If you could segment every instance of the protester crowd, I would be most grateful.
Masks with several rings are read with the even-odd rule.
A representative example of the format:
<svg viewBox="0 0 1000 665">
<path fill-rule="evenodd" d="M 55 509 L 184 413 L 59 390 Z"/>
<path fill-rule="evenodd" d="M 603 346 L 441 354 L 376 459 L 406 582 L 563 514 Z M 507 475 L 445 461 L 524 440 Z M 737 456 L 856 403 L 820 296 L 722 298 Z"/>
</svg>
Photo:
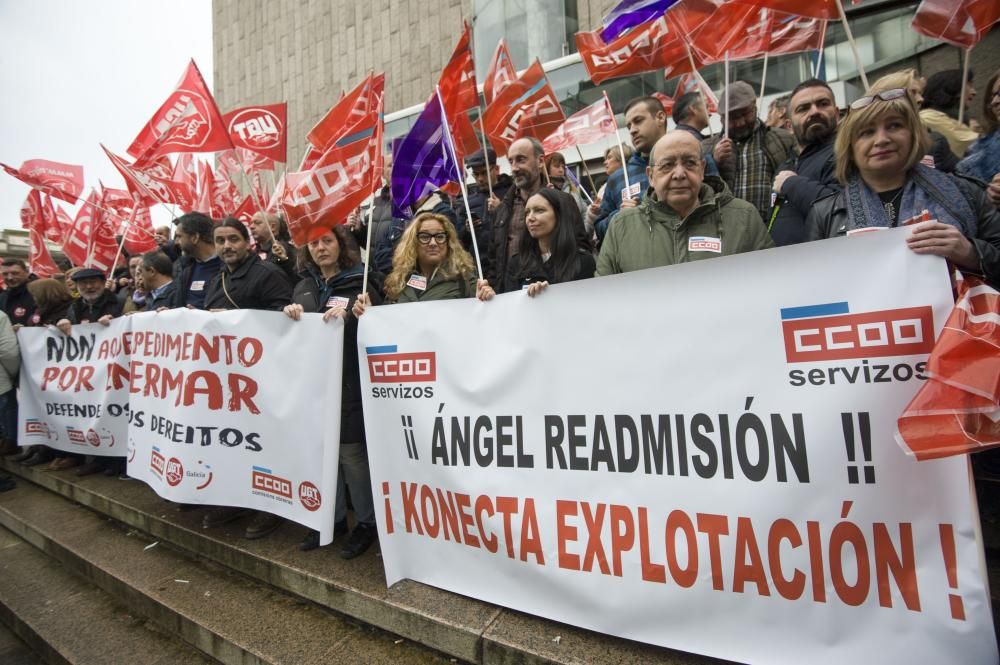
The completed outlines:
<svg viewBox="0 0 1000 665">
<path fill-rule="evenodd" d="M 511 173 L 502 173 L 493 150 L 480 151 L 465 160 L 473 180 L 465 203 L 440 190 L 421 199 L 408 219 L 395 218 L 388 184 L 374 197 L 372 210 L 359 210 L 341 224 L 296 250 L 281 216 L 259 212 L 248 227 L 233 217 L 217 220 L 195 211 L 174 219 L 174 228 L 156 230 L 160 250 L 133 257 L 113 275 L 81 267 L 49 279 L 34 279 L 23 261 L 8 258 L 0 268 L 7 288 L 0 296 L 0 412 L 5 454 L 17 453 L 15 388 L 19 361 L 15 331 L 22 326 L 53 326 L 66 333 L 75 325 L 168 308 L 274 310 L 298 321 L 304 312 L 345 319 L 343 391 L 335 534 L 349 534 L 338 550 L 345 559 L 361 555 L 377 538 L 365 439 L 356 343 L 358 320 L 368 308 L 386 304 L 473 297 L 488 301 L 495 294 L 522 290 L 537 298 L 549 285 L 847 235 L 857 230 L 905 225 L 920 219 L 907 241 L 911 251 L 944 257 L 955 267 L 1000 285 L 1000 71 L 991 75 L 982 95 L 981 128 L 958 119 L 962 80 L 959 71 L 936 72 L 926 80 L 909 70 L 886 75 L 846 108 L 839 108 L 829 84 L 817 79 L 806 80 L 770 107 L 764 122 L 753 87 L 738 80 L 718 97 L 724 131 L 709 135 L 709 111 L 698 91 L 675 99 L 670 130 L 662 102 L 653 96 L 634 99 L 622 109 L 632 146 L 608 148 L 604 161 L 606 182 L 594 192 L 592 180 L 568 177 L 566 159 L 530 137 L 513 140 L 505 156 Z M 74 468 L 77 475 L 124 473 L 124 458 L 83 458 L 38 446 L 21 451 L 13 460 L 54 470 Z M 250 516 L 246 537 L 263 538 L 283 523 L 271 514 L 221 507 L 208 510 L 203 520 L 208 528 Z M 365 247 L 370 237 L 368 279 L 364 292 Z M 305 550 L 319 546 L 315 532 L 300 545 Z M 355 527 L 348 530 L 348 498 L 353 506 Z M 968 84 L 966 110 L 978 91 Z M 0 490 L 14 486 L 9 478 L 0 480 Z M 386 183 L 392 163 L 386 156 Z"/>
</svg>

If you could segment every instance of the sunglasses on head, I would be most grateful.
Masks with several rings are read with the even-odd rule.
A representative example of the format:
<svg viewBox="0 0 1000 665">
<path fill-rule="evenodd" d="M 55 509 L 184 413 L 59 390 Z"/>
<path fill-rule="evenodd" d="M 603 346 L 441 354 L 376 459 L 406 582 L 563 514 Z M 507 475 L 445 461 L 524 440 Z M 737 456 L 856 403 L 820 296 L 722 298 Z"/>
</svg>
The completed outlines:
<svg viewBox="0 0 1000 665">
<path fill-rule="evenodd" d="M 890 101 L 906 97 L 908 94 L 907 90 L 903 88 L 896 88 L 871 95 L 862 97 L 856 100 L 850 104 L 850 110 L 859 110 L 868 106 L 877 101 Z"/>
</svg>

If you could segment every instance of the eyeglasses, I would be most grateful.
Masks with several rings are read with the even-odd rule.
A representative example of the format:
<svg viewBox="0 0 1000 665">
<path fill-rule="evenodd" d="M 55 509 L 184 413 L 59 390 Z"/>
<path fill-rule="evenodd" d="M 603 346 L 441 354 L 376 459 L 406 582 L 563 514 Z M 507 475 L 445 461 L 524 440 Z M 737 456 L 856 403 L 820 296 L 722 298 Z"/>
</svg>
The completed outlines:
<svg viewBox="0 0 1000 665">
<path fill-rule="evenodd" d="M 850 104 L 849 110 L 859 110 L 865 108 L 873 103 L 877 101 L 890 101 L 907 97 L 908 91 L 902 87 L 896 89 L 892 89 L 872 95 L 861 97 Z"/>
<path fill-rule="evenodd" d="M 421 232 L 417 234 L 417 241 L 423 245 L 429 245 L 433 240 L 435 244 L 444 245 L 447 241 L 447 234 L 443 232 L 433 234 L 429 233 Z"/>
<path fill-rule="evenodd" d="M 701 162 L 701 160 L 695 157 L 688 155 L 679 159 L 673 158 L 667 158 L 655 164 L 654 169 L 659 173 L 665 175 L 671 173 L 676 167 L 679 162 L 686 171 L 693 171 L 697 169 Z"/>
</svg>

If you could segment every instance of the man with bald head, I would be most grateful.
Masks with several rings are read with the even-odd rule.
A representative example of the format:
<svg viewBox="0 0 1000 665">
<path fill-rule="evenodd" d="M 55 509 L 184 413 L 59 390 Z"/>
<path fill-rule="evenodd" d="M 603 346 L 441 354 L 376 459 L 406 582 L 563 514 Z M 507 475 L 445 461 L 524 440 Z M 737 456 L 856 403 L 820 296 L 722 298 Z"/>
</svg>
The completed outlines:
<svg viewBox="0 0 1000 665">
<path fill-rule="evenodd" d="M 491 263 L 483 268 L 490 282 L 498 293 L 503 289 L 508 259 L 517 252 L 517 242 L 525 222 L 525 201 L 541 188 L 544 151 L 541 143 L 536 138 L 526 137 L 515 140 L 508 149 L 507 158 L 510 164 L 513 185 L 507 192 L 495 210 L 487 212 L 484 220 L 490 229 L 491 239 Z"/>
<path fill-rule="evenodd" d="M 597 264 L 597 275 L 601 276 L 712 258 L 773 247 L 773 243 L 755 207 L 745 201 L 735 198 L 722 180 L 715 176 L 705 176 L 705 163 L 699 141 L 683 129 L 666 132 L 653 146 L 647 171 L 650 186 L 637 207 L 622 210 L 608 230 Z"/>
</svg>

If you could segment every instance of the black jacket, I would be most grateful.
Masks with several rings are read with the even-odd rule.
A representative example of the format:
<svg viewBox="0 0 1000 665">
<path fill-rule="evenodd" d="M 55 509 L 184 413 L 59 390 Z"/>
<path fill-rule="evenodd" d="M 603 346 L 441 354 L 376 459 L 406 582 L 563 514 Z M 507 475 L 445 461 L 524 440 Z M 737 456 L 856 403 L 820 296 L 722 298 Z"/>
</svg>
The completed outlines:
<svg viewBox="0 0 1000 665">
<path fill-rule="evenodd" d="M 481 223 L 476 231 L 476 239 L 482 260 L 485 260 L 490 240 L 489 228 L 485 222 L 489 194 L 488 190 L 481 191 L 476 184 L 468 188 L 468 201 L 473 220 L 479 219 Z M 466 210 L 464 204 L 459 200 L 456 206 L 456 211 L 464 227 L 460 235 L 460 239 L 468 252 L 473 253 L 472 235 L 472 229 L 476 228 L 474 223 L 468 223 Z M 502 200 L 513 186 L 513 179 L 508 174 L 501 174 L 493 185 L 493 195 Z"/>
<path fill-rule="evenodd" d="M 983 188 L 977 181 L 957 175 L 951 176 L 977 216 L 977 234 L 975 238 L 970 238 L 980 258 L 979 271 L 994 288 L 1000 288 L 1000 213 L 987 197 Z M 836 194 L 817 201 L 808 215 L 806 222 L 806 240 L 810 241 L 843 236 L 851 229 L 846 203 L 846 195 L 842 191 Z M 952 210 L 952 214 L 958 217 L 959 213 L 952 208 L 943 193 L 932 191 L 928 193 L 941 205 Z"/>
<path fill-rule="evenodd" d="M 223 268 L 207 286 L 205 308 L 209 310 L 216 309 L 231 310 L 235 309 L 278 310 L 291 303 L 292 288 L 281 269 L 267 262 L 262 262 L 256 254 L 250 253 L 244 261 L 231 273 L 227 267 Z"/>
<path fill-rule="evenodd" d="M 94 303 L 87 303 L 82 297 L 74 300 L 69 309 L 68 318 L 72 324 L 89 323 L 96 323 L 101 317 L 109 314 L 114 318 L 122 315 L 122 307 L 115 294 L 105 289 Z"/>
<path fill-rule="evenodd" d="M 16 287 L 9 288 L 0 295 L 0 309 L 6 313 L 12 325 L 32 325 L 31 319 L 36 309 L 36 304 L 34 299 L 27 288 L 27 282 Z"/>
<path fill-rule="evenodd" d="M 532 270 L 527 267 L 521 267 L 521 255 L 514 255 L 509 260 L 507 277 L 504 292 L 516 291 L 534 282 L 546 281 L 550 284 L 558 283 L 553 272 L 553 266 L 551 261 L 543 263 L 540 270 Z M 570 281 L 593 278 L 596 270 L 596 262 L 592 254 L 582 249 L 578 249 L 576 259 L 576 273 Z"/>
<path fill-rule="evenodd" d="M 161 293 L 154 297 L 152 291 L 147 294 L 145 301 L 145 311 L 155 311 L 162 307 L 170 308 L 172 302 L 175 297 L 176 285 L 176 279 L 166 285 Z"/>
<path fill-rule="evenodd" d="M 325 312 L 332 299 L 347 298 L 343 354 L 341 420 L 340 438 L 343 443 L 365 443 L 365 437 L 357 343 L 358 320 L 350 312 L 363 285 L 364 265 L 359 265 L 343 271 L 326 281 L 312 266 L 307 266 L 306 275 L 295 287 L 292 299 L 293 303 L 302 305 L 306 312 L 317 313 Z M 381 298 L 371 279 L 367 289 L 373 305 L 381 304 Z"/>
<path fill-rule="evenodd" d="M 782 188 L 782 193 L 776 201 L 777 214 L 769 228 L 772 238 L 777 246 L 781 246 L 800 243 L 805 240 L 805 220 L 814 202 L 841 190 L 835 175 L 834 138 L 831 136 L 825 143 L 807 145 L 798 157 L 794 157 L 781 165 L 778 171 L 791 170 L 798 174 L 788 178 Z"/>
<path fill-rule="evenodd" d="M 175 264 L 175 287 L 173 293 L 173 297 L 169 306 L 173 308 L 184 307 L 188 306 L 188 297 L 194 274 L 194 268 L 197 262 L 193 257 L 182 256 Z M 222 263 L 218 256 L 214 256 L 205 262 L 217 271 L 206 281 L 205 289 L 217 275 L 218 271 L 222 269 Z"/>
<path fill-rule="evenodd" d="M 299 277 L 296 265 L 296 251 L 294 246 L 289 241 L 275 240 L 285 248 L 286 259 L 283 261 L 279 260 L 273 253 L 273 242 L 269 242 L 266 251 L 258 245 L 258 255 L 261 260 L 272 264 L 279 268 L 292 286 L 298 281 Z"/>
<path fill-rule="evenodd" d="M 389 230 L 394 220 L 392 209 L 391 195 L 388 186 L 384 186 L 373 201 L 373 208 L 371 212 L 371 233 L 372 251 L 374 252 Z M 368 208 L 364 208 L 359 211 L 360 223 L 354 232 L 354 236 L 361 248 L 365 248 L 368 238 L 368 229 L 369 215 Z"/>
</svg>

